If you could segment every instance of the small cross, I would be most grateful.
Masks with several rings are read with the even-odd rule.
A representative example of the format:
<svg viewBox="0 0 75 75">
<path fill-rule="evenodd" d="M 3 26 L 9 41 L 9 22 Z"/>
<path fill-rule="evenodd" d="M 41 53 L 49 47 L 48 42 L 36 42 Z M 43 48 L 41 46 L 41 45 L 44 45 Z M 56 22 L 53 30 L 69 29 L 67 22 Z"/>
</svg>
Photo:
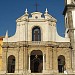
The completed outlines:
<svg viewBox="0 0 75 75">
<path fill-rule="evenodd" d="M 36 8 L 36 13 L 37 11 L 38 3 L 37 5 L 37 3 L 35 4 Z"/>
<path fill-rule="evenodd" d="M 35 55 L 36 58 L 39 58 L 37 57 L 39 56 Z"/>
</svg>

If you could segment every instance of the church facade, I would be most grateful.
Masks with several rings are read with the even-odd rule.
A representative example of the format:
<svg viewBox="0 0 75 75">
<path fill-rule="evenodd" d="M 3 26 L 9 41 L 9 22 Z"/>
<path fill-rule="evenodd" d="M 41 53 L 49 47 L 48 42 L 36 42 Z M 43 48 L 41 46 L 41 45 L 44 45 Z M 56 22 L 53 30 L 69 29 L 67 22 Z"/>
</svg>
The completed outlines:
<svg viewBox="0 0 75 75">
<path fill-rule="evenodd" d="M 75 74 L 75 42 L 74 44 L 75 38 L 75 33 L 74 29 L 75 25 L 74 18 L 75 20 L 75 1 L 73 0 L 65 0 L 65 6 L 63 14 L 64 14 L 66 30 L 65 33 L 65 37 L 62 37 L 58 35 L 56 27 L 57 20 L 52 16 L 49 14 L 47 8 L 44 14 L 43 14 L 40 12 L 32 12 L 30 17 L 26 8 L 25 14 L 21 16 L 21 17 L 16 20 L 16 30 L 15 34 L 11 37 L 8 37 L 8 32 L 6 32 L 6 35 L 4 39 L 3 37 L 3 41 L 2 58 L 3 64 L 2 73 L 9 73 L 9 74 L 13 73 L 14 75 L 17 74 L 22 74 L 26 75 L 37 74 L 56 74 L 60 73 Z"/>
</svg>

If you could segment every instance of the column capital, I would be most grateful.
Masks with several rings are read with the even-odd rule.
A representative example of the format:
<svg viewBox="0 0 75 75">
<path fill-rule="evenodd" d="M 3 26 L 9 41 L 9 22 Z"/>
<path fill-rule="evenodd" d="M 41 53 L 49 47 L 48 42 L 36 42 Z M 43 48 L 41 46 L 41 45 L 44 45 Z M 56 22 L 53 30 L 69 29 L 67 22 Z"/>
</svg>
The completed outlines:
<svg viewBox="0 0 75 75">
<path fill-rule="evenodd" d="M 43 56 L 45 57 L 46 54 L 44 52 Z"/>
<path fill-rule="evenodd" d="M 30 56 L 30 54 L 27 55 Z"/>
<path fill-rule="evenodd" d="M 30 52 L 28 52 L 28 56 L 30 56 Z"/>
</svg>

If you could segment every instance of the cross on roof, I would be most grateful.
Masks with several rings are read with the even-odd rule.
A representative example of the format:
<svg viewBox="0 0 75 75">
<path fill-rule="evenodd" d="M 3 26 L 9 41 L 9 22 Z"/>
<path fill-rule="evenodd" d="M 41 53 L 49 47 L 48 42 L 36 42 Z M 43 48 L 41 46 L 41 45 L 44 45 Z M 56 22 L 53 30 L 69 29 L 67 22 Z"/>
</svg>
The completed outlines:
<svg viewBox="0 0 75 75">
<path fill-rule="evenodd" d="M 37 5 L 37 3 L 35 4 L 36 8 L 36 13 L 37 11 L 38 3 Z"/>
</svg>

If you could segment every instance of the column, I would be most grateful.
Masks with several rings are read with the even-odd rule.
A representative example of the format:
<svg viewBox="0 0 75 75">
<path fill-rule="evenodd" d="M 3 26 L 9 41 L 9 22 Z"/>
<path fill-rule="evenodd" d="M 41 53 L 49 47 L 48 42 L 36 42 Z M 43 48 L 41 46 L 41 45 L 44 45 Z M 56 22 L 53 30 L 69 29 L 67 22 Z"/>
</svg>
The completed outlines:
<svg viewBox="0 0 75 75">
<path fill-rule="evenodd" d="M 28 69 L 29 71 L 29 63 L 28 65 L 29 61 L 29 57 L 28 54 L 29 56 L 28 51 L 26 46 L 24 49 L 24 70 L 26 73 Z"/>
<path fill-rule="evenodd" d="M 3 48 L 3 55 L 2 53 L 3 57 L 3 69 L 2 67 L 3 73 L 7 73 L 7 48 Z"/>
<path fill-rule="evenodd" d="M 58 71 L 58 66 L 57 55 L 57 48 L 55 46 L 53 49 L 53 69 L 54 73 L 57 73 Z"/>
<path fill-rule="evenodd" d="M 50 73 L 53 73 L 53 51 L 51 47 L 50 49 L 50 57 L 49 55 L 50 59 Z"/>
<path fill-rule="evenodd" d="M 19 48 L 17 46 L 16 50 L 16 54 L 17 52 L 16 57 L 15 68 L 15 73 L 18 73 L 18 64 L 19 66 L 18 59 L 18 52 Z"/>
<path fill-rule="evenodd" d="M 29 65 L 28 69 L 29 73 L 31 73 L 30 66 L 30 53 L 29 56 Z"/>
<path fill-rule="evenodd" d="M 43 73 L 45 69 L 45 54 L 43 54 Z"/>
<path fill-rule="evenodd" d="M 49 52 L 50 48 L 51 47 L 46 47 L 46 51 L 45 49 L 46 55 L 46 72 L 49 73 L 50 71 L 50 50 Z"/>
<path fill-rule="evenodd" d="M 23 66 L 24 68 L 23 61 L 23 47 L 20 47 L 19 56 L 19 73 L 23 73 Z"/>
</svg>

